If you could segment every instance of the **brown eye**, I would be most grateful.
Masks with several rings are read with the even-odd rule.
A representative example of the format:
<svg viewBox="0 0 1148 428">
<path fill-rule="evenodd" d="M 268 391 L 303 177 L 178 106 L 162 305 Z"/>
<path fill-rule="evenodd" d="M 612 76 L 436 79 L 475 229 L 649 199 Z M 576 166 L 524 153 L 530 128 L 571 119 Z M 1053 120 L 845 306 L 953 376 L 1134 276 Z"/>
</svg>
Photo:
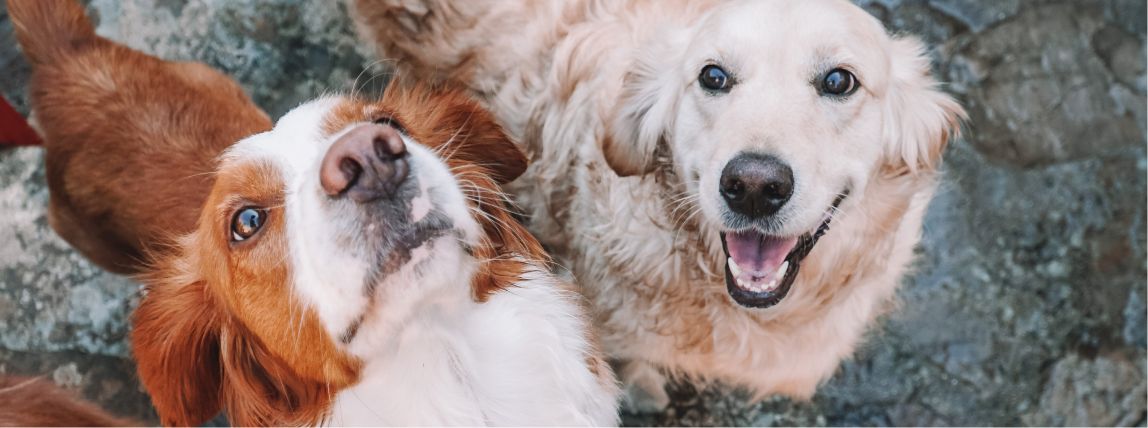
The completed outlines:
<svg viewBox="0 0 1148 428">
<path fill-rule="evenodd" d="M 231 239 L 234 243 L 246 240 L 256 234 L 264 224 L 266 219 L 267 214 L 266 210 L 252 207 L 245 207 L 237 212 L 234 216 L 231 223 Z"/>
<path fill-rule="evenodd" d="M 832 70 L 826 74 L 822 81 L 820 89 L 821 93 L 825 95 L 838 96 L 847 96 L 853 94 L 860 86 L 855 76 L 847 70 L 838 68 Z"/>
</svg>

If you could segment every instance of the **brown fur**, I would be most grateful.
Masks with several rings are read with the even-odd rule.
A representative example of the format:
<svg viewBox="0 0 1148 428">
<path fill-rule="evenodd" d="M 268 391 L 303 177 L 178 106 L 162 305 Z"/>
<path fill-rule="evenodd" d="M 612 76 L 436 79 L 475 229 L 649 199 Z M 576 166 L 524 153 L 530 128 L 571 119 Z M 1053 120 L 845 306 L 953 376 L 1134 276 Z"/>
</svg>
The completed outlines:
<svg viewBox="0 0 1148 428">
<path fill-rule="evenodd" d="M 357 363 L 339 352 L 313 313 L 290 295 L 288 253 L 282 208 L 283 182 L 273 167 L 258 163 L 237 165 L 220 171 L 195 233 L 184 239 L 180 255 L 162 260 L 153 275 L 145 278 L 149 291 L 135 314 L 132 343 L 140 374 L 165 425 L 198 425 L 225 409 L 231 422 L 238 425 L 286 425 L 315 424 L 323 418 L 333 392 L 353 382 L 357 375 Z M 232 244 L 229 239 L 231 213 L 249 203 L 270 207 L 265 227 L 253 239 Z"/>
<path fill-rule="evenodd" d="M 98 407 L 79 398 L 74 394 L 59 387 L 49 381 L 38 378 L 26 378 L 14 376 L 0 375 L 0 426 L 141 426 L 139 422 L 113 416 Z"/>
<path fill-rule="evenodd" d="M 211 185 L 216 156 L 239 139 L 270 128 L 271 121 L 232 80 L 200 63 L 164 61 L 96 36 L 82 6 L 71 0 L 8 0 L 8 7 L 19 43 L 34 68 L 30 86 L 31 103 L 44 139 L 50 200 L 50 224 L 67 241 L 100 266 L 118 273 L 138 272 L 145 252 L 162 250 L 163 237 L 190 232 Z"/>
<path fill-rule="evenodd" d="M 143 277 L 148 291 L 134 317 L 132 344 L 141 377 L 165 425 L 199 425 L 223 409 L 235 425 L 303 425 L 323 422 L 336 392 L 356 382 L 360 363 L 337 348 L 336 341 L 326 333 L 313 310 L 307 309 L 291 295 L 288 246 L 283 217 L 283 183 L 272 165 L 236 162 L 222 166 L 195 230 L 181 241 L 180 250 L 161 257 L 153 274 Z M 350 101 L 330 112 L 324 127 L 331 134 L 354 123 L 392 116 L 413 138 L 439 151 L 477 210 L 486 214 L 474 216 L 482 224 L 488 240 L 474 249 L 475 257 L 487 261 L 473 280 L 474 295 L 478 301 L 516 281 L 527 266 L 512 255 L 534 260 L 546 260 L 540 245 L 512 216 L 498 183 L 514 179 L 526 169 L 526 159 L 485 111 L 459 91 L 423 88 L 408 90 L 390 88 L 379 102 Z M 229 241 L 230 219 L 235 211 L 247 205 L 270 207 L 265 225 L 252 239 L 235 243 Z"/>
</svg>

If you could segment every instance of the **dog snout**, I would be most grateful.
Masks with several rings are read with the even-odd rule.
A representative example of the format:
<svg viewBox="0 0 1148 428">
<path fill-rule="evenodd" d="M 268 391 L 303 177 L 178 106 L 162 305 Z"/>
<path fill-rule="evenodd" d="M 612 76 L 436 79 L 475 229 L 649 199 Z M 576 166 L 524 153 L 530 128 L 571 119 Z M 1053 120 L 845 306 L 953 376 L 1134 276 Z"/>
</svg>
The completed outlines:
<svg viewBox="0 0 1148 428">
<path fill-rule="evenodd" d="M 409 170 L 406 148 L 399 133 L 392 127 L 376 124 L 368 124 L 359 126 L 347 132 L 331 145 L 324 157 L 320 170 L 320 178 L 321 186 L 328 195 L 334 197 L 348 197 L 357 202 L 362 203 L 394 195 L 398 187 L 406 180 Z"/>
<path fill-rule="evenodd" d="M 722 171 L 719 185 L 721 193 L 728 206 L 732 211 L 754 219 L 770 216 L 779 211 L 790 198 L 793 192 L 793 176 L 791 168 L 779 159 L 772 156 L 753 153 L 742 153 L 730 160 Z"/>
</svg>

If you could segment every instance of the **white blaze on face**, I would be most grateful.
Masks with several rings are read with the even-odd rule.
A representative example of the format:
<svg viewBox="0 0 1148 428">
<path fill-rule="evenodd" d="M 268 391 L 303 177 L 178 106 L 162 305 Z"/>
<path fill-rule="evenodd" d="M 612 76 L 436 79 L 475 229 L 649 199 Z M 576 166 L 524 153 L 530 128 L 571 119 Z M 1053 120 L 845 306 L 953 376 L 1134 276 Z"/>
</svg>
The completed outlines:
<svg viewBox="0 0 1148 428">
<path fill-rule="evenodd" d="M 273 162 L 284 173 L 286 229 L 291 257 L 283 263 L 291 263 L 292 281 L 296 296 L 316 311 L 325 328 L 332 337 L 339 337 L 352 325 L 366 320 L 375 322 L 374 330 L 387 330 L 386 323 L 402 323 L 402 317 L 415 313 L 415 307 L 435 290 L 446 296 L 470 296 L 469 284 L 459 284 L 457 278 L 468 271 L 473 262 L 461 247 L 476 244 L 482 231 L 471 215 L 465 197 L 446 165 L 430 150 L 404 136 L 411 172 L 410 179 L 417 180 L 421 192 L 410 203 L 409 221 L 416 222 L 425 218 L 433 211 L 445 215 L 462 238 L 451 235 L 438 238 L 412 250 L 410 261 L 375 287 L 377 296 L 369 296 L 365 294 L 367 277 L 380 267 L 371 265 L 385 258 L 375 254 L 360 254 L 358 249 L 336 239 L 340 232 L 360 226 L 364 234 L 387 232 L 367 224 L 349 224 L 363 222 L 359 216 L 335 214 L 324 206 L 330 197 L 322 189 L 319 178 L 320 164 L 328 148 L 346 129 L 325 136 L 322 127 L 328 113 L 346 99 L 331 97 L 318 99 L 295 108 L 280 119 L 272 130 L 243 140 L 231 148 L 224 156 L 263 159 Z M 386 295 L 385 303 L 372 305 L 372 298 Z M 370 330 L 373 326 L 364 324 L 358 330 Z M 386 312 L 385 317 L 367 312 Z"/>
</svg>

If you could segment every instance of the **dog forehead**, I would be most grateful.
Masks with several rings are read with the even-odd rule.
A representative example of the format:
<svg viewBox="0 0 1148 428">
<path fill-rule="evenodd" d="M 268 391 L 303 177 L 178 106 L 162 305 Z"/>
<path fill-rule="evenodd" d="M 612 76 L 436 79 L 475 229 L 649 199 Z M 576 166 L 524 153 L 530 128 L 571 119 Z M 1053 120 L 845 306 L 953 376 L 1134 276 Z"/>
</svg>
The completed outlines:
<svg viewBox="0 0 1148 428">
<path fill-rule="evenodd" d="M 716 50 L 719 60 L 729 63 L 743 73 L 768 76 L 773 80 L 786 76 L 807 79 L 811 73 L 846 65 L 860 77 L 877 77 L 887 73 L 889 59 L 887 50 L 890 39 L 881 23 L 863 9 L 845 0 L 803 0 L 799 1 L 742 1 L 725 4 L 714 11 L 702 25 L 694 44 L 699 48 L 697 54 L 712 55 L 709 51 Z"/>
<path fill-rule="evenodd" d="M 771 50 L 783 48 L 791 48 L 801 50 L 824 49 L 828 46 L 838 45 L 873 44 L 886 34 L 884 29 L 876 19 L 859 7 L 843 0 L 803 0 L 799 1 L 742 1 L 725 4 L 710 15 L 701 28 L 704 37 L 715 38 L 709 42 L 725 43 L 731 47 L 742 46 L 746 48 Z"/>
<path fill-rule="evenodd" d="M 831 29 L 840 32 L 872 31 L 875 19 L 863 9 L 846 0 L 759 1 L 755 0 L 741 0 L 721 5 L 709 18 L 712 26 L 726 28 L 751 34 L 767 34 L 772 32 L 803 33 L 820 29 Z"/>
<path fill-rule="evenodd" d="M 244 139 L 229 148 L 222 158 L 224 164 L 232 162 L 246 162 L 260 160 L 273 162 L 289 177 L 295 177 L 308 170 L 315 168 L 325 152 L 329 139 L 323 131 L 323 124 L 330 112 L 345 101 L 342 97 L 322 97 L 303 104 L 291 110 L 277 121 L 273 129 Z"/>
</svg>

